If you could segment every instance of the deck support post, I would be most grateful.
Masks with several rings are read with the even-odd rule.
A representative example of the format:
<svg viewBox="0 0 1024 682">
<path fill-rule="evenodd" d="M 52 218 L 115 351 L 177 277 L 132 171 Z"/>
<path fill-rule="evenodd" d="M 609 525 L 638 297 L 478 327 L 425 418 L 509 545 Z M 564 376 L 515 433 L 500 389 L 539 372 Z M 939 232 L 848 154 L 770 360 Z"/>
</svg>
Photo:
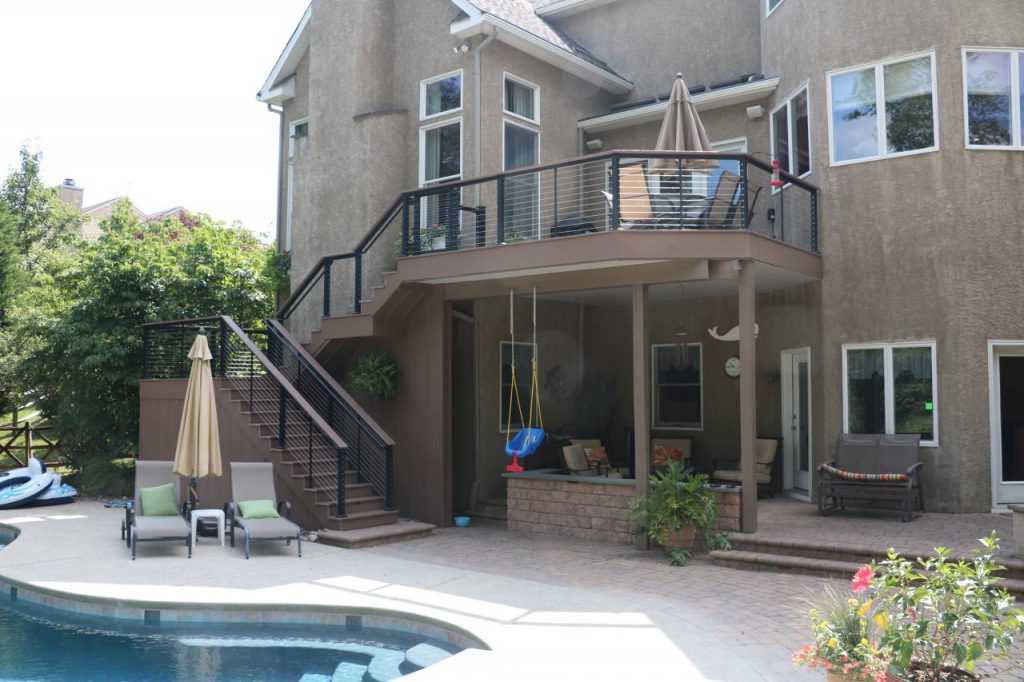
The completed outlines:
<svg viewBox="0 0 1024 682">
<path fill-rule="evenodd" d="M 738 280 L 738 302 L 740 337 L 739 352 L 741 372 L 740 377 L 740 462 L 742 493 L 741 498 L 741 531 L 745 533 L 757 532 L 757 496 L 755 452 L 756 448 L 756 375 L 755 352 L 755 286 L 753 261 L 740 261 Z"/>
<path fill-rule="evenodd" d="M 648 354 L 648 284 L 641 284 L 632 286 L 632 350 L 633 384 L 634 460 L 636 487 L 636 497 L 649 497 L 650 453 L 650 384 Z M 649 549 L 649 539 L 645 536 L 637 536 L 636 547 L 642 550 Z"/>
</svg>

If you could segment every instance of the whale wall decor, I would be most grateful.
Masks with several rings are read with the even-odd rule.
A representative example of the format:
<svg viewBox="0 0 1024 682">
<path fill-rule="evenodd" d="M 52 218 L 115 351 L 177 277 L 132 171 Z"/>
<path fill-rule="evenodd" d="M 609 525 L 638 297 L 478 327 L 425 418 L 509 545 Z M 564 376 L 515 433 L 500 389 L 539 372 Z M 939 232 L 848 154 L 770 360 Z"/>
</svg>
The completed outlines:
<svg viewBox="0 0 1024 682">
<path fill-rule="evenodd" d="M 718 334 L 718 326 L 713 327 L 708 329 L 708 334 L 713 338 L 719 341 L 736 342 L 740 341 L 740 328 L 738 324 L 724 334 Z M 754 329 L 754 333 L 755 339 L 759 336 L 759 326 L 755 322 Z"/>
</svg>

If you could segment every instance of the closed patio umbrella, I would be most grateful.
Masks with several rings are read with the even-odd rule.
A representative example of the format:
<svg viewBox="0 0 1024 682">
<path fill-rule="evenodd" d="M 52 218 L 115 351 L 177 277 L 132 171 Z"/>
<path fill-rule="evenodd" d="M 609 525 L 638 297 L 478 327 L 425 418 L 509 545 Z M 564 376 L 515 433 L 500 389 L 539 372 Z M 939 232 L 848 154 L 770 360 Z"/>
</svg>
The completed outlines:
<svg viewBox="0 0 1024 682">
<path fill-rule="evenodd" d="M 174 458 L 174 472 L 189 477 L 190 499 L 194 508 L 197 501 L 196 492 L 196 479 L 208 476 L 222 476 L 222 471 L 218 424 L 214 387 L 210 364 L 212 357 L 204 330 L 200 330 L 187 356 L 192 362 Z"/>
<path fill-rule="evenodd" d="M 664 116 L 655 149 L 659 151 L 698 152 L 712 152 L 711 145 L 692 98 L 681 74 L 677 74 L 668 102 L 668 107 Z M 718 162 L 708 159 L 692 159 L 683 161 L 683 167 L 688 169 L 703 168 L 714 168 L 718 166 Z M 673 170 L 677 168 L 676 161 L 669 159 L 660 159 L 655 161 L 654 170 Z"/>
</svg>

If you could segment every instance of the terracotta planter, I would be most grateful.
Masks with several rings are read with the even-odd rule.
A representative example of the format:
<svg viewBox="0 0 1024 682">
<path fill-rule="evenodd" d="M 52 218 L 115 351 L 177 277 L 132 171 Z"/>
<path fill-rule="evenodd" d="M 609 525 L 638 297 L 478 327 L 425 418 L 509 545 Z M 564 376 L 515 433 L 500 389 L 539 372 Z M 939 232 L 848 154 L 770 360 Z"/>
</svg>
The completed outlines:
<svg viewBox="0 0 1024 682">
<path fill-rule="evenodd" d="M 947 666 L 942 669 L 943 672 L 958 672 L 962 676 L 957 680 L 973 680 L 976 682 L 980 682 L 983 678 L 979 675 L 965 671 L 961 669 Z M 886 682 L 908 682 L 909 678 L 889 672 L 887 675 Z"/>
<path fill-rule="evenodd" d="M 695 545 L 696 531 L 695 527 L 691 525 L 685 525 L 678 531 L 670 532 L 663 546 L 666 550 L 678 550 L 683 549 L 688 550 L 693 549 Z"/>
<path fill-rule="evenodd" d="M 870 678 L 861 675 L 846 675 L 836 672 L 828 671 L 826 677 L 827 682 L 864 682 Z"/>
</svg>

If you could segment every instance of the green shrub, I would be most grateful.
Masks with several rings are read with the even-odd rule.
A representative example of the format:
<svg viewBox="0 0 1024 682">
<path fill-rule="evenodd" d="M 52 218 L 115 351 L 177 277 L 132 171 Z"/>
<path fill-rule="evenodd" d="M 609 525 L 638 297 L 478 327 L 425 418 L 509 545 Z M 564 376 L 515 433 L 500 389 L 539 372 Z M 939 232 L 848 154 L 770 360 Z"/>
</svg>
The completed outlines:
<svg viewBox="0 0 1024 682">
<path fill-rule="evenodd" d="M 358 358 L 347 376 L 347 385 L 351 388 L 370 396 L 391 399 L 396 395 L 398 375 L 397 367 L 393 359 L 385 351 L 374 351 Z"/>
</svg>

